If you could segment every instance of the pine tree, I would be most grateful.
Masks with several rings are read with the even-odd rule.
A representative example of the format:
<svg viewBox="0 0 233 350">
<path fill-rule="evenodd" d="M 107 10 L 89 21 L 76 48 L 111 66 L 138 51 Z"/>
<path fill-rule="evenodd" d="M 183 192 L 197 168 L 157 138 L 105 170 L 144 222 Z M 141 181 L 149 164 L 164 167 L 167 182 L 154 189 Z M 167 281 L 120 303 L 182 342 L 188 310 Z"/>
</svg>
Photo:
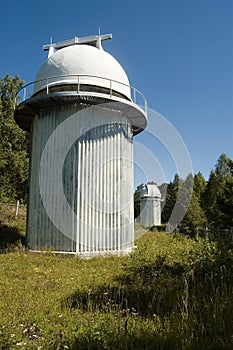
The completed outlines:
<svg viewBox="0 0 233 350">
<path fill-rule="evenodd" d="M 211 171 L 204 194 L 203 199 L 204 204 L 209 227 L 218 228 L 229 228 L 233 226 L 232 219 L 232 210 L 233 184 L 233 161 L 224 154 L 222 154 L 219 158 L 216 164 L 215 169 Z"/>
<path fill-rule="evenodd" d="M 193 233 L 195 233 L 196 229 L 205 229 L 205 228 L 207 224 L 207 220 L 205 214 L 200 205 L 200 201 L 197 194 L 193 191 L 190 203 L 187 210 L 181 225 L 183 231 Z"/>
<path fill-rule="evenodd" d="M 180 181 L 181 181 L 177 173 L 174 177 L 173 182 L 171 182 L 165 186 L 164 185 L 159 188 L 161 188 L 162 198 L 166 199 L 165 200 L 165 201 L 162 213 L 161 218 L 162 223 L 166 223 L 170 222 L 170 218 L 174 208 L 177 198 L 179 187 Z"/>
<path fill-rule="evenodd" d="M 201 200 L 202 197 L 204 192 L 205 192 L 206 186 L 206 181 L 204 177 L 201 173 L 202 172 L 197 172 L 199 173 L 195 174 L 194 179 L 193 189 L 197 195 L 200 200 Z"/>
</svg>

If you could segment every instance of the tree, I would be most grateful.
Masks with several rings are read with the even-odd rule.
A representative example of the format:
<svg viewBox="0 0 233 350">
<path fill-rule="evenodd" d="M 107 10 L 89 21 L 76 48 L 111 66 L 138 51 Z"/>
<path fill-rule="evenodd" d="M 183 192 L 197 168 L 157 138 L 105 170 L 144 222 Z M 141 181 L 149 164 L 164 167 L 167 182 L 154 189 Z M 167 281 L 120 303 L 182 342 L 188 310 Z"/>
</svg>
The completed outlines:
<svg viewBox="0 0 233 350">
<path fill-rule="evenodd" d="M 193 175 L 189 173 L 185 180 L 179 179 L 178 184 L 178 188 L 176 202 L 171 215 L 169 222 L 175 227 L 181 223 L 185 215 L 190 204 L 191 196 L 192 198 L 193 186 Z"/>
<path fill-rule="evenodd" d="M 225 155 L 227 154 L 221 154 L 215 166 L 215 171 L 216 175 L 223 179 L 229 176 L 233 175 L 233 162 L 230 158 Z"/>
<path fill-rule="evenodd" d="M 233 176 L 228 176 L 226 179 L 225 185 L 222 196 L 218 201 L 219 206 L 222 208 L 222 213 L 221 215 L 222 221 L 224 224 L 225 228 L 229 228 L 233 227 Z"/>
<path fill-rule="evenodd" d="M 14 114 L 15 96 L 19 88 L 23 85 L 23 81 L 18 76 L 12 77 L 6 75 L 4 79 L 0 78 L 0 134 L 1 132 L 0 147 L 1 156 L 0 165 L 0 201 L 8 201 L 17 199 L 21 200 L 25 200 L 25 191 L 28 172 L 28 156 L 29 134 L 19 128 L 14 120 Z"/>
<path fill-rule="evenodd" d="M 219 211 L 217 203 L 217 197 L 219 196 L 220 184 L 219 179 L 216 175 L 216 173 L 212 170 L 210 173 L 206 188 L 204 194 L 204 208 L 207 218 L 209 227 L 210 226 L 219 225 Z"/>
<path fill-rule="evenodd" d="M 134 198 L 134 218 L 136 219 L 140 214 L 140 200 L 139 202 L 141 190 L 144 186 L 144 184 L 140 184 L 139 186 L 138 184 L 136 191 L 135 189 Z"/>
<path fill-rule="evenodd" d="M 205 228 L 207 224 L 207 220 L 204 212 L 201 207 L 199 198 L 198 197 L 197 193 L 193 191 L 190 203 L 187 210 L 181 225 L 183 231 L 188 231 L 195 233 L 196 228 L 200 228 L 204 229 Z"/>
<path fill-rule="evenodd" d="M 201 172 L 198 172 L 194 177 L 193 189 L 194 191 L 197 195 L 200 200 L 204 193 L 206 188 L 206 181 Z"/>
<path fill-rule="evenodd" d="M 188 230 L 193 232 L 196 227 L 203 228 L 206 226 L 206 218 L 200 204 L 199 193 L 204 191 L 205 185 L 205 180 L 199 172 L 194 178 L 192 174 L 188 174 L 185 180 L 180 179 L 178 175 L 175 175 L 173 182 L 167 185 L 167 194 L 165 206 L 162 214 L 163 222 L 168 222 L 176 224 L 180 224 L 180 225 L 185 233 Z M 195 191 L 192 190 L 196 186 Z"/>
<path fill-rule="evenodd" d="M 233 161 L 223 153 L 219 158 L 216 164 L 215 169 L 211 171 L 204 194 L 203 199 L 204 204 L 209 227 L 229 228 L 232 227 L 232 213 L 233 209 L 232 204 L 233 188 Z"/>
<path fill-rule="evenodd" d="M 177 173 L 174 177 L 173 182 L 171 182 L 166 186 L 160 187 L 163 199 L 164 198 L 165 198 L 165 202 L 161 216 L 161 219 L 162 223 L 168 223 L 173 209 L 175 205 L 177 197 L 180 179 Z M 166 199 L 164 195 L 164 194 L 166 194 Z"/>
</svg>

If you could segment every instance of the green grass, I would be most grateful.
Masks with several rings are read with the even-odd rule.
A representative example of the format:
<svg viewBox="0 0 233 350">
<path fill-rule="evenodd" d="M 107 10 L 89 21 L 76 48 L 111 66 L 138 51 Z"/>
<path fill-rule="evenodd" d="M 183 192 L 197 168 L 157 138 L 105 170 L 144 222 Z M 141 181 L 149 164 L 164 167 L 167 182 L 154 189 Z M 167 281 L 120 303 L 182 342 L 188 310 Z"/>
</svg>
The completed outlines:
<svg viewBox="0 0 233 350">
<path fill-rule="evenodd" d="M 0 349 L 117 349 L 161 349 L 165 350 L 222 349 L 233 349 L 233 259 L 231 242 L 211 242 L 204 238 L 192 239 L 185 236 L 151 232 L 143 235 L 136 243 L 137 247 L 134 253 L 125 257 L 109 257 L 86 260 L 68 255 L 57 255 L 50 253 L 37 254 L 29 252 L 17 244 L 17 248 L 7 249 L 0 257 L 1 272 L 0 277 Z"/>
<path fill-rule="evenodd" d="M 16 246 L 21 246 L 24 241 L 25 237 L 26 225 L 26 206 L 20 206 L 19 209 L 18 216 L 15 215 L 15 207 L 7 205 L 0 204 L 0 253 L 6 251 L 15 250 Z"/>
</svg>

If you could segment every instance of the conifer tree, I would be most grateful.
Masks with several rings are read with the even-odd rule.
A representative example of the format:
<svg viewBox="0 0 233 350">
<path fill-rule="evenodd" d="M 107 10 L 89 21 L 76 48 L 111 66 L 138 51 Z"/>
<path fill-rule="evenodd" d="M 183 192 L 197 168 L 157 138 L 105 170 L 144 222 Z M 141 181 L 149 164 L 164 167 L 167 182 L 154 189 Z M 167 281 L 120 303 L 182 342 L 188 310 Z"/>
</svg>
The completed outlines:
<svg viewBox="0 0 233 350">
<path fill-rule="evenodd" d="M 216 164 L 215 169 L 211 171 L 204 194 L 204 198 L 203 202 L 205 207 L 205 210 L 208 221 L 208 225 L 212 228 L 228 228 L 233 227 L 232 217 L 233 209 L 233 161 L 223 153 L 219 158 Z"/>
</svg>

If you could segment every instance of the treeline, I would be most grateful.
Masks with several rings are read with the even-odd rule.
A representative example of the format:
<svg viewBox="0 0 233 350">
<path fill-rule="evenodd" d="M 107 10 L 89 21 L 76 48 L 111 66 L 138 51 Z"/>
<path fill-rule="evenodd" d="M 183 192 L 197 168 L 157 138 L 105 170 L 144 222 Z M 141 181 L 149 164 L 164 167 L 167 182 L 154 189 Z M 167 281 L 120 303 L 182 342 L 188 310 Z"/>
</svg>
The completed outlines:
<svg viewBox="0 0 233 350">
<path fill-rule="evenodd" d="M 20 129 L 14 121 L 14 113 L 15 95 L 19 88 L 23 85 L 23 81 L 18 77 L 13 77 L 6 75 L 4 79 L 0 78 L 0 155 L 1 153 L 0 162 L 0 202 L 6 202 L 14 200 L 19 200 L 22 202 L 26 202 L 26 187 L 28 175 L 28 168 L 29 160 L 28 156 L 29 140 L 29 134 Z"/>
<path fill-rule="evenodd" d="M 163 224 L 168 223 L 175 226 L 181 216 L 183 218 L 179 225 L 180 230 L 186 232 L 195 232 L 196 229 L 229 229 L 233 228 L 233 161 L 225 154 L 221 154 L 214 168 L 210 173 L 209 178 L 206 182 L 204 177 L 200 172 L 194 176 L 190 174 L 185 180 L 181 179 L 178 175 L 175 175 L 174 180 L 170 183 L 159 186 L 164 202 L 162 202 L 162 215 L 161 220 Z M 143 184 L 140 184 L 135 192 L 135 217 L 139 216 L 139 207 L 138 202 L 140 190 Z"/>
<path fill-rule="evenodd" d="M 214 169 L 210 174 L 207 182 L 200 172 L 194 176 L 190 175 L 184 180 L 175 175 L 174 180 L 168 184 L 164 184 L 160 186 L 162 197 L 165 199 L 163 203 L 162 220 L 163 223 L 175 223 L 180 215 L 184 218 L 179 226 L 184 229 L 195 230 L 197 227 L 202 228 L 209 228 L 216 227 L 225 229 L 233 227 L 233 161 L 223 153 L 219 158 Z M 19 88 L 23 85 L 23 81 L 17 76 L 13 77 L 6 75 L 4 79 L 0 78 L 0 132 L 1 136 L 0 141 L 0 202 L 6 202 L 16 200 L 26 203 L 27 192 L 26 188 L 28 175 L 29 153 L 29 143 L 30 135 L 19 128 L 14 121 L 14 113 L 15 95 Z M 139 185 L 135 193 L 135 216 L 139 215 L 139 208 L 138 204 L 139 192 L 142 185 Z"/>
</svg>

